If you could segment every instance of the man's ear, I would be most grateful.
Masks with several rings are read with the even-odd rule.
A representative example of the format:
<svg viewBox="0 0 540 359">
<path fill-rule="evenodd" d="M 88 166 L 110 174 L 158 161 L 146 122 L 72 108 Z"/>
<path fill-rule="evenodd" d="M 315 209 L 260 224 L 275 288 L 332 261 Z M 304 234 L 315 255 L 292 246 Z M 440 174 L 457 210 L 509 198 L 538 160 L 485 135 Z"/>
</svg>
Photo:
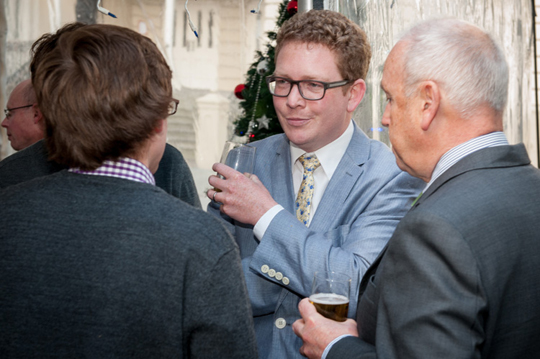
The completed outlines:
<svg viewBox="0 0 540 359">
<path fill-rule="evenodd" d="M 165 122 L 167 121 L 166 119 L 162 119 L 157 122 L 155 127 L 154 128 L 156 134 L 159 134 L 167 129 L 166 124 Z"/>
<path fill-rule="evenodd" d="M 349 94 L 348 106 L 347 107 L 348 112 L 353 112 L 358 106 L 361 102 L 365 94 L 366 90 L 366 86 L 365 81 L 361 79 L 355 80 L 350 89 Z"/>
<path fill-rule="evenodd" d="M 424 81 L 419 88 L 419 96 L 421 100 L 421 104 L 422 108 L 421 111 L 422 115 L 421 122 L 421 126 L 422 130 L 427 131 L 433 122 L 436 116 L 439 109 L 441 97 L 439 86 L 435 82 L 431 81 Z"/>
<path fill-rule="evenodd" d="M 33 123 L 36 124 L 43 120 L 43 116 L 37 104 L 34 104 L 32 108 L 33 112 Z"/>
</svg>

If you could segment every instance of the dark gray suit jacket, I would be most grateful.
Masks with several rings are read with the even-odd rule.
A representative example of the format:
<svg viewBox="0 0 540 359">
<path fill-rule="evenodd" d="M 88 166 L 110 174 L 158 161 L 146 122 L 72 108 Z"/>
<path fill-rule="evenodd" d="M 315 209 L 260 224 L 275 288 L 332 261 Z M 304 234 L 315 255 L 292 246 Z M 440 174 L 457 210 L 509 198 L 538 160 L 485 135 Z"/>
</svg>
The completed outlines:
<svg viewBox="0 0 540 359">
<path fill-rule="evenodd" d="M 113 177 L 80 175 L 62 171 L 0 190 L 0 358 L 209 358 L 258 358 L 251 310 L 237 246 L 220 221 L 151 185 Z"/>
<path fill-rule="evenodd" d="M 540 171 L 531 166 L 524 145 L 487 148 L 474 153 L 461 160 L 435 181 L 399 224 L 386 249 L 369 270 L 361 284 L 357 318 L 360 338 L 350 337 L 340 340 L 332 348 L 327 358 L 540 358 Z"/>
</svg>

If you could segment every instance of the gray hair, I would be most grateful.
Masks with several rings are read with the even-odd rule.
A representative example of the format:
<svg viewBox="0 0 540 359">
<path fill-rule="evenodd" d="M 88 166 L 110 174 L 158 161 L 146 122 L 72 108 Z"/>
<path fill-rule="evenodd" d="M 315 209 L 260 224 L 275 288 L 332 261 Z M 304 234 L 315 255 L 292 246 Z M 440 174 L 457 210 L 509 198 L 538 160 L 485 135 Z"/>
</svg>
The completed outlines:
<svg viewBox="0 0 540 359">
<path fill-rule="evenodd" d="M 509 75 L 507 62 L 501 49 L 490 35 L 476 26 L 461 20 L 446 18 L 425 21 L 414 27 L 401 38 L 400 42 L 404 42 L 405 83 L 406 93 L 408 97 L 414 92 L 415 86 L 420 81 L 431 80 L 436 82 L 446 94 L 451 105 L 465 118 L 469 118 L 474 115 L 479 106 L 487 105 L 497 112 L 502 113 L 507 103 Z"/>
</svg>

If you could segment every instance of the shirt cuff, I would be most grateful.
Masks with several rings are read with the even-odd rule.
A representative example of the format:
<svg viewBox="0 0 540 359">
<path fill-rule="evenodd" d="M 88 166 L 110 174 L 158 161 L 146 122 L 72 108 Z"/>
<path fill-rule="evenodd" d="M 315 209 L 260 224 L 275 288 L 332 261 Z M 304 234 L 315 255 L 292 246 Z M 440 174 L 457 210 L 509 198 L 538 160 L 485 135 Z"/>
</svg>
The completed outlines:
<svg viewBox="0 0 540 359">
<path fill-rule="evenodd" d="M 331 342 L 327 346 L 322 354 L 321 359 L 326 359 L 327 356 L 333 345 L 340 340 L 346 337 L 351 336 L 353 335 L 349 334 L 345 334 L 336 338 Z"/>
<path fill-rule="evenodd" d="M 260 241 L 264 235 L 268 227 L 273 219 L 280 211 L 285 209 L 281 205 L 277 204 L 268 210 L 259 220 L 255 225 L 253 229 L 253 233 L 258 240 Z"/>
</svg>

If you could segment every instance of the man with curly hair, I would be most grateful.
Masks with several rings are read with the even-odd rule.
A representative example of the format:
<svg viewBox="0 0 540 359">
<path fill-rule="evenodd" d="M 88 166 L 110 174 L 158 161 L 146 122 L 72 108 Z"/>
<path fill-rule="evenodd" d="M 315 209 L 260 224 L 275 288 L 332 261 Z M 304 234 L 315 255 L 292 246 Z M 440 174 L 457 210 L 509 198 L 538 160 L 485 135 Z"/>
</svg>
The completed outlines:
<svg viewBox="0 0 540 359">
<path fill-rule="evenodd" d="M 352 120 L 353 113 L 362 100 L 366 90 L 365 80 L 372 52 L 366 35 L 360 27 L 339 13 L 322 9 L 297 14 L 283 24 L 277 36 L 275 72 L 266 79 L 284 133 L 253 143 L 257 150 L 254 173 L 249 178 L 222 164 L 215 164 L 213 168 L 225 178 L 210 176 L 209 183 L 222 191 L 209 190 L 209 211 L 226 219 L 239 245 L 253 311 L 260 354 L 262 358 L 300 358 L 299 349 L 303 342 L 292 333 L 291 324 L 300 317 L 297 307 L 300 300 L 310 295 L 314 273 L 320 271 L 343 272 L 351 278 L 349 316 L 355 313 L 358 284 L 366 270 L 385 245 L 398 223 L 420 191 L 420 181 L 403 172 L 396 166 L 393 154 L 383 143 L 369 139 Z"/>
</svg>

